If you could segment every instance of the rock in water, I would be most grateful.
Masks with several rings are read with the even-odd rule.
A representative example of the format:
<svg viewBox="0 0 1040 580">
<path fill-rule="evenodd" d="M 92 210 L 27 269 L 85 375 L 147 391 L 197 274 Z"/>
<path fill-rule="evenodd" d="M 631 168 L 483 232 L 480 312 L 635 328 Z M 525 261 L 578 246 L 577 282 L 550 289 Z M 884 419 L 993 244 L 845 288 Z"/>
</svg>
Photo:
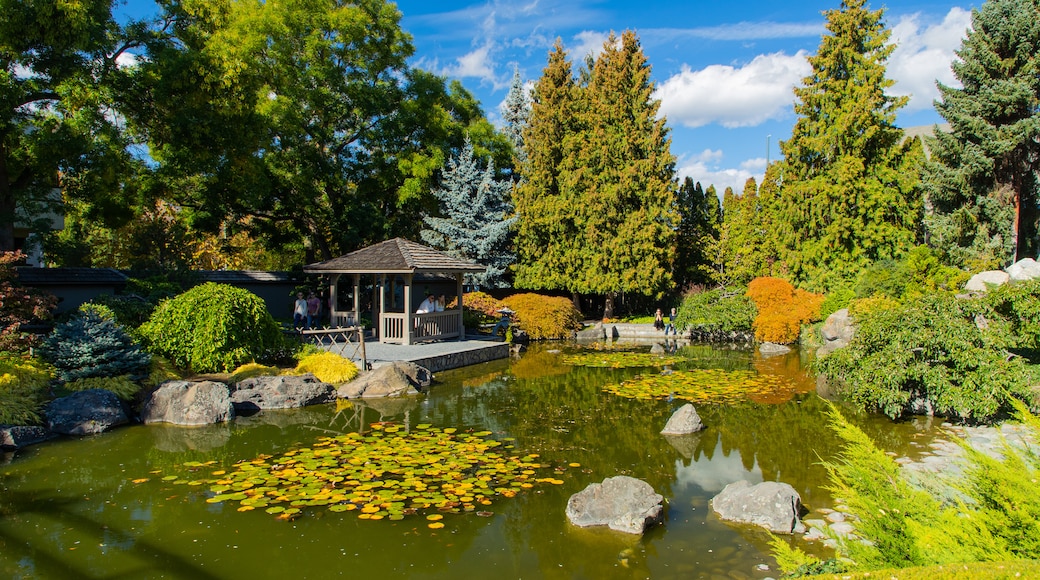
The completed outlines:
<svg viewBox="0 0 1040 580">
<path fill-rule="evenodd" d="M 129 423 L 129 419 L 118 397 L 110 391 L 101 389 L 93 389 L 74 393 L 68 396 L 57 399 L 48 404 L 44 413 L 48 427 L 52 432 L 69 435 L 88 435 L 101 433 L 115 426 Z"/>
<path fill-rule="evenodd" d="M 231 390 L 231 399 L 236 411 L 245 413 L 258 411 L 264 409 L 277 409 L 294 408 L 331 402 L 336 400 L 336 390 L 332 385 L 319 381 L 311 372 L 300 376 L 262 376 L 246 379 L 236 384 Z"/>
<path fill-rule="evenodd" d="M 790 485 L 777 482 L 764 482 L 753 486 L 748 481 L 739 481 L 727 485 L 711 502 L 712 507 L 721 519 L 762 526 L 774 532 L 790 534 L 803 528 L 799 519 L 801 509 L 800 496 Z"/>
<path fill-rule="evenodd" d="M 425 391 L 430 385 L 432 381 L 432 376 L 428 369 L 409 362 L 395 362 L 380 367 L 360 375 L 354 380 L 340 387 L 338 391 L 338 397 L 351 399 L 358 398 L 368 398 L 389 397 L 418 394 Z"/>
<path fill-rule="evenodd" d="M 687 403 L 672 414 L 661 433 L 665 435 L 683 435 L 697 432 L 705 428 L 693 404 Z"/>
<path fill-rule="evenodd" d="M 634 534 L 642 534 L 646 528 L 663 520 L 663 497 L 655 492 L 648 483 L 628 476 L 618 476 L 606 479 L 601 483 L 592 483 L 582 491 L 571 496 L 567 504 L 566 513 L 568 520 L 575 525 L 582 527 L 605 525 L 614 530 Z"/>
<path fill-rule="evenodd" d="M 210 381 L 195 382 L 176 380 L 164 383 L 152 393 L 142 407 L 141 419 L 145 424 L 161 422 L 190 426 L 213 424 L 235 419 L 235 414 L 228 387 L 222 383 Z"/>
</svg>

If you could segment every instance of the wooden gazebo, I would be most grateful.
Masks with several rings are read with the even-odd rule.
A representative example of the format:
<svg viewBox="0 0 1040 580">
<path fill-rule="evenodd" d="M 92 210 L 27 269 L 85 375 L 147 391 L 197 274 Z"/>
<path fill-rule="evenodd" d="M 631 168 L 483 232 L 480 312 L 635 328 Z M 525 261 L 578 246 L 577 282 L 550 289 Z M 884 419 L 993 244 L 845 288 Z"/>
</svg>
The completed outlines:
<svg viewBox="0 0 1040 580">
<path fill-rule="evenodd" d="M 402 344 L 465 337 L 462 309 L 464 273 L 485 272 L 485 266 L 453 257 L 432 248 L 401 238 L 395 238 L 325 261 L 304 266 L 304 271 L 309 274 L 321 274 L 330 276 L 331 318 L 333 324 L 339 326 L 357 326 L 363 312 L 361 275 L 372 275 L 372 294 L 370 306 L 373 325 L 381 342 Z M 416 308 L 424 298 L 412 290 L 419 279 L 425 279 L 428 287 L 443 288 L 450 287 L 454 292 L 439 292 L 447 295 L 456 295 L 456 307 L 439 312 L 415 313 Z M 343 275 L 351 276 L 353 288 L 351 304 L 339 304 L 339 289 Z"/>
</svg>

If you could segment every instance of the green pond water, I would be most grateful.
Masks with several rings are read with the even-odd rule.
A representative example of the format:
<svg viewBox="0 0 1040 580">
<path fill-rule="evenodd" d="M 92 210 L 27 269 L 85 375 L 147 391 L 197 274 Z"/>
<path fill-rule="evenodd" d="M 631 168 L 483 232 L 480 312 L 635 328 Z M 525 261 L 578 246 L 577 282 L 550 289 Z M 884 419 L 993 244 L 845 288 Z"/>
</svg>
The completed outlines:
<svg viewBox="0 0 1040 580">
<path fill-rule="evenodd" d="M 523 578 L 761 578 L 780 575 L 769 555 L 765 531 L 721 522 L 711 512 L 708 501 L 730 482 L 776 480 L 792 485 L 810 510 L 832 505 L 820 461 L 833 457 L 839 448 L 824 419 L 826 404 L 816 396 L 798 353 L 767 359 L 751 352 L 695 346 L 679 350 L 675 369 L 721 369 L 782 378 L 800 392 L 791 396 L 755 396 L 759 401 L 697 405 L 707 430 L 673 440 L 658 434 L 669 417 L 684 401 L 628 399 L 603 390 L 624 380 L 661 372 L 653 368 L 593 368 L 564 366 L 556 349 L 577 353 L 573 345 L 538 345 L 519 358 L 440 373 L 428 396 L 262 413 L 226 424 L 201 428 L 135 425 L 92 437 L 53 441 L 6 456 L 0 467 L 0 578 Z M 306 507 L 293 520 L 280 519 L 260 509 L 241 513 L 238 502 L 207 503 L 215 495 L 207 486 L 163 481 L 173 474 L 184 480 L 234 468 L 236 463 L 315 444 L 322 437 L 369 430 L 373 422 L 394 423 L 411 430 L 422 424 L 465 431 L 487 431 L 514 455 L 536 455 L 563 484 L 539 484 L 512 497 L 495 497 L 477 512 L 443 514 L 443 529 L 430 529 L 426 511 L 395 521 L 358 519 L 359 511 L 335 512 L 323 507 Z M 640 537 L 599 529 L 577 529 L 565 520 L 567 498 L 591 483 L 622 474 L 648 481 L 666 500 L 666 521 Z M 931 425 L 924 421 L 895 424 L 881 417 L 859 415 L 852 418 L 885 449 L 907 455 L 931 438 Z"/>
</svg>

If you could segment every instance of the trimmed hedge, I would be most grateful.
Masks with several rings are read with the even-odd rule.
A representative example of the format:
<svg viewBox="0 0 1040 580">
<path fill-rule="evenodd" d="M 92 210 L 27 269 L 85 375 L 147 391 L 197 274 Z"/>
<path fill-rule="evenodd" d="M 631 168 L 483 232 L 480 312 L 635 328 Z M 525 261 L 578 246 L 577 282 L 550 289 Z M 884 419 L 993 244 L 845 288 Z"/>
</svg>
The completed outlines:
<svg viewBox="0 0 1040 580">
<path fill-rule="evenodd" d="M 284 347 L 286 341 L 278 324 L 267 310 L 263 300 L 251 292 L 223 284 L 205 283 L 161 303 L 146 323 L 139 329 L 150 351 L 168 358 L 176 365 L 198 372 L 227 372 L 246 362 L 262 359 Z"/>
</svg>

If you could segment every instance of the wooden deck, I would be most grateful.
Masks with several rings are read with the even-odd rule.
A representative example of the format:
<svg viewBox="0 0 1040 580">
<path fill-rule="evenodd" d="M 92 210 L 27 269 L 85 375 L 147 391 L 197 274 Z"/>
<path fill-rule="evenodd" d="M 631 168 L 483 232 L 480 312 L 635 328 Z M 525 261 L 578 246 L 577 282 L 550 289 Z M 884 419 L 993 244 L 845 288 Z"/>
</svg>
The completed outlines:
<svg viewBox="0 0 1040 580">
<path fill-rule="evenodd" d="M 373 368 L 397 361 L 413 362 L 428 369 L 432 372 L 437 372 L 509 357 L 509 344 L 498 340 L 471 336 L 464 340 L 449 340 L 408 345 L 379 343 L 379 342 L 365 340 L 365 354 L 367 361 Z M 330 345 L 322 345 L 326 349 L 351 359 L 360 364 L 359 358 L 352 345 L 338 343 Z"/>
</svg>

